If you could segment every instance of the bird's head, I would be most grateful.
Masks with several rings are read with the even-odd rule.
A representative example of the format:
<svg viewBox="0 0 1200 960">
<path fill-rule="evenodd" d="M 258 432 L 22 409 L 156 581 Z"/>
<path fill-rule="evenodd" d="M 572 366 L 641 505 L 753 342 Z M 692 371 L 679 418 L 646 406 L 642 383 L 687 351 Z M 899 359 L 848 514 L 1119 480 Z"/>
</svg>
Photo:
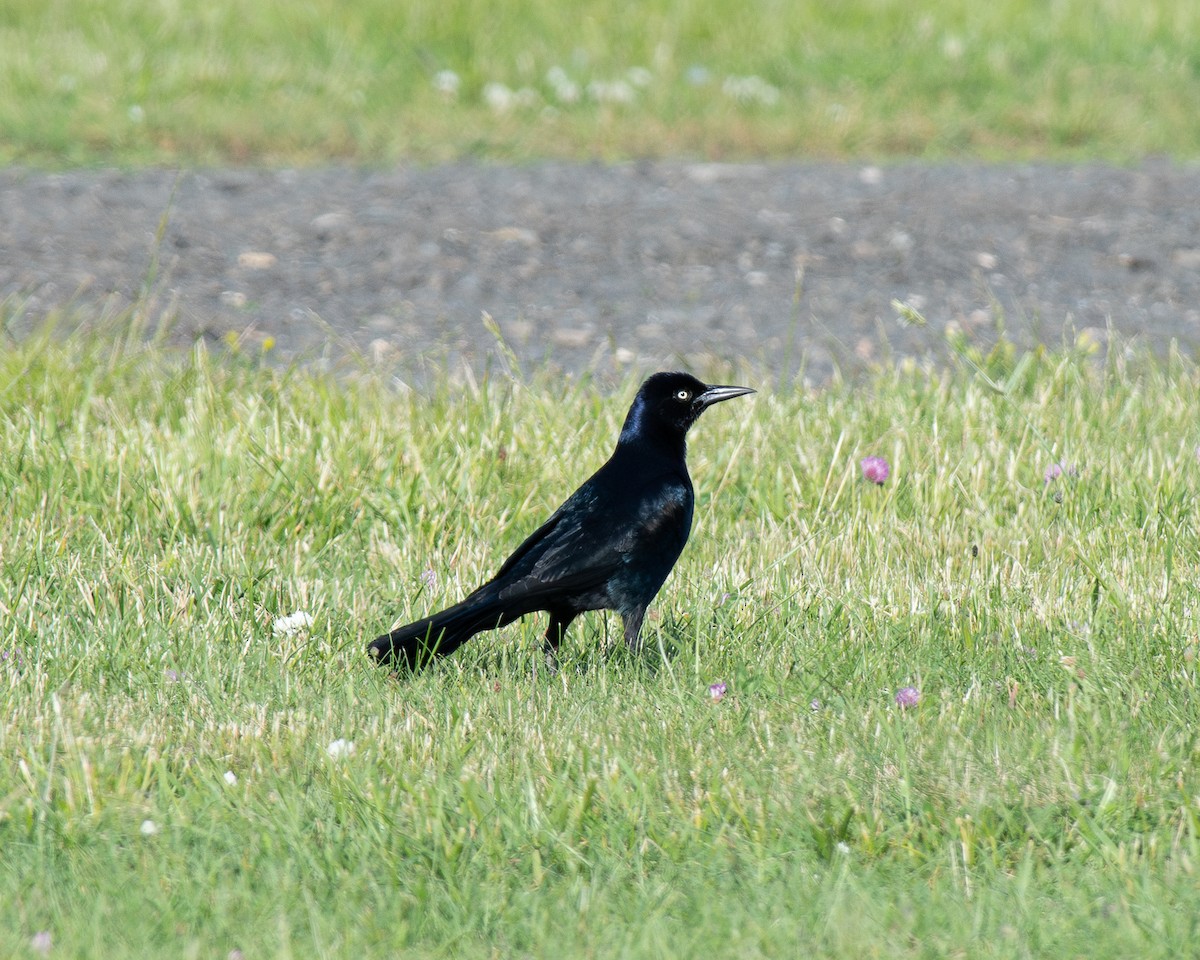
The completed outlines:
<svg viewBox="0 0 1200 960">
<path fill-rule="evenodd" d="M 738 386 L 709 385 L 689 374 L 681 372 L 660 372 L 649 377 L 642 385 L 631 407 L 622 432 L 622 439 L 633 439 L 640 435 L 672 435 L 682 439 L 690 427 L 709 406 L 719 402 L 755 392 L 749 388 Z"/>
</svg>

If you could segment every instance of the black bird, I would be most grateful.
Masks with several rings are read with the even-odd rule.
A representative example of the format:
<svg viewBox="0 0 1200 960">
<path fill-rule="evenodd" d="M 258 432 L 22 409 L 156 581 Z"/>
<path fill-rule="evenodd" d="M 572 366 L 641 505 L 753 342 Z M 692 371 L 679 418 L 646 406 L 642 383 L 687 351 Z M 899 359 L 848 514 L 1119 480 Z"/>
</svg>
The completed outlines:
<svg viewBox="0 0 1200 960">
<path fill-rule="evenodd" d="M 686 465 L 685 433 L 709 405 L 755 392 L 742 386 L 711 386 L 684 372 L 652 374 L 641 386 L 627 416 L 612 456 L 539 528 L 520 545 L 494 576 L 460 603 L 375 639 L 367 652 L 382 663 L 403 663 L 413 670 L 426 666 L 433 658 L 450 654 L 478 632 L 504 626 L 534 611 L 546 611 L 551 616 L 544 643 L 550 663 L 569 625 L 583 611 L 611 608 L 622 615 L 626 645 L 635 650 L 640 647 L 640 630 L 646 610 L 675 564 L 689 536 L 695 497 Z"/>
</svg>

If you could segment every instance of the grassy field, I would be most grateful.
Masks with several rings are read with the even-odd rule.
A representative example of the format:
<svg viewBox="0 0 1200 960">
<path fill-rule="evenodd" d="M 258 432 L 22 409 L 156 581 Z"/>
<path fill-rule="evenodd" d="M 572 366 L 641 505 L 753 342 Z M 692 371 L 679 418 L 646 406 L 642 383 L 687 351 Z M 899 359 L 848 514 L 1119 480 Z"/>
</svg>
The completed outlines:
<svg viewBox="0 0 1200 960">
<path fill-rule="evenodd" d="M 0 18 L 0 162 L 31 164 L 387 163 L 449 159 L 618 158 L 685 154 L 712 158 L 897 156 L 1136 160 L 1153 153 L 1188 159 L 1200 156 L 1200 6 L 1192 0 L 1057 0 L 1053 2 L 936 0 L 915 6 L 902 0 L 712 2 L 646 1 L 632 14 L 620 6 L 543 0 L 355 0 L 180 3 L 176 0 L 7 0 Z"/>
<path fill-rule="evenodd" d="M 693 539 L 660 599 L 642 659 L 610 647 L 618 621 L 591 615 L 568 642 L 559 676 L 534 675 L 537 621 L 478 639 L 436 671 L 401 683 L 371 667 L 362 645 L 389 622 L 461 596 L 608 453 L 635 380 L 498 377 L 420 398 L 364 367 L 339 378 L 266 367 L 254 357 L 174 354 L 109 338 L 50 337 L 4 347 L 0 372 L 0 955 L 69 957 L 1184 957 L 1200 936 L 1200 702 L 1197 698 L 1200 374 L 1188 362 L 1074 352 L 972 357 L 944 375 L 894 370 L 816 393 L 739 374 L 761 390 L 739 409 L 714 408 L 691 435 L 698 507 Z M 892 474 L 881 487 L 863 480 L 860 459 L 884 456 Z"/>
<path fill-rule="evenodd" d="M 890 369 L 814 392 L 744 372 L 706 371 L 760 388 L 757 397 L 709 412 L 691 436 L 698 504 L 693 539 L 655 608 L 642 658 L 618 648 L 618 619 L 595 614 L 573 630 L 557 677 L 536 671 L 537 619 L 479 639 L 434 672 L 399 681 L 366 662 L 364 643 L 391 623 L 461 597 L 607 455 L 637 381 L 605 370 L 565 384 L 545 371 L 409 392 L 366 362 L 331 376 L 241 353 L 172 352 L 141 336 L 49 334 L 0 347 L 0 957 L 256 957 L 1180 958 L 1200 939 L 1200 524 L 1200 374 L 1192 361 L 1073 346 L 1057 352 L 979 354 L 959 342 L 953 370 Z M 1200 157 L 1200 6 L 1189 0 L 934 2 L 641 3 L 635 18 L 612 6 L 495 0 L 333 3 L 9 0 L 0 16 L 0 162 L 43 166 L 363 163 L 657 156 L 1135 159 Z M 876 486 L 859 469 L 864 456 L 886 457 L 892 474 Z"/>
</svg>

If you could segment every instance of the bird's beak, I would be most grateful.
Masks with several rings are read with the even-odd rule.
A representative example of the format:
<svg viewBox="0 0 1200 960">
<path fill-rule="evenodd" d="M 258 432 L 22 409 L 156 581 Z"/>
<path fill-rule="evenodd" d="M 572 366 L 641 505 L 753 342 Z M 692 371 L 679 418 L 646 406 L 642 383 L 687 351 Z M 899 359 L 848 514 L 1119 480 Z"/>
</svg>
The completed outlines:
<svg viewBox="0 0 1200 960">
<path fill-rule="evenodd" d="M 756 393 L 756 391 L 750 388 L 739 386 L 719 386 L 715 385 L 708 387 L 696 397 L 696 402 L 702 410 L 716 403 L 740 396 Z"/>
</svg>

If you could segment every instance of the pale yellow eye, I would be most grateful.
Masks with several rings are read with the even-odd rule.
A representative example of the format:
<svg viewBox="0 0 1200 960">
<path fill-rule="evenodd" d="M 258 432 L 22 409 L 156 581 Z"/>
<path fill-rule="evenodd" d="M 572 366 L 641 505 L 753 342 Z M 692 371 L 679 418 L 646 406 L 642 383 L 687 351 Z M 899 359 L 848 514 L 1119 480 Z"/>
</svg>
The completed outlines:
<svg viewBox="0 0 1200 960">
<path fill-rule="evenodd" d="M 681 389 L 675 394 L 675 398 L 681 402 L 689 402 L 692 398 L 691 392 L 685 389 Z"/>
</svg>

